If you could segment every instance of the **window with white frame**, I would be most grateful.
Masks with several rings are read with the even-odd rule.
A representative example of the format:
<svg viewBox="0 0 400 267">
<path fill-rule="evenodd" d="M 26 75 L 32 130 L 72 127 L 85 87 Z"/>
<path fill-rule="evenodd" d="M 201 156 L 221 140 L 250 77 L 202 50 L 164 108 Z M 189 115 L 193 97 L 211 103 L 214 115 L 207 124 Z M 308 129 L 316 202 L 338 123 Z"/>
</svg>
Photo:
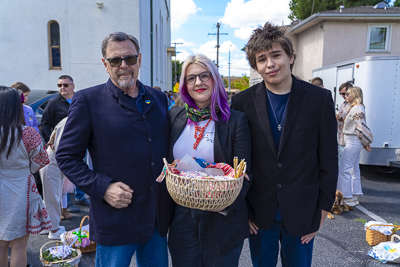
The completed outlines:
<svg viewBox="0 0 400 267">
<path fill-rule="evenodd" d="M 368 24 L 367 48 L 367 52 L 390 52 L 390 47 L 392 31 L 392 24 Z"/>
</svg>

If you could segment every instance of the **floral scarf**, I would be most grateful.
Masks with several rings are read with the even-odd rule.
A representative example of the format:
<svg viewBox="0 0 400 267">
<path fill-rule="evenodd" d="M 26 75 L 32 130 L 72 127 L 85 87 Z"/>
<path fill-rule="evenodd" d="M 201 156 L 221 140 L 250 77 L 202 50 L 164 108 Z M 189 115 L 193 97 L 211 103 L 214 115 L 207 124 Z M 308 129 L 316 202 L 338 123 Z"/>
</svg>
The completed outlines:
<svg viewBox="0 0 400 267">
<path fill-rule="evenodd" d="M 187 116 L 191 121 L 196 122 L 207 120 L 210 118 L 211 118 L 211 111 L 210 106 L 206 108 L 203 109 L 197 108 L 192 107 L 186 104 L 185 103 L 185 107 L 187 114 Z M 217 108 L 217 113 L 219 110 L 219 108 Z"/>
</svg>

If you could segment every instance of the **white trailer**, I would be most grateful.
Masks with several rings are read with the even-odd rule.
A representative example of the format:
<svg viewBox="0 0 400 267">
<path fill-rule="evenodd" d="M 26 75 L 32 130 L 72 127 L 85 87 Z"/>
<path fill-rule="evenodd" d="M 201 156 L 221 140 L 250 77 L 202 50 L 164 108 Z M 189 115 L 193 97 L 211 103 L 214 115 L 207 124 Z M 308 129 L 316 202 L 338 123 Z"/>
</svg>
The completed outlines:
<svg viewBox="0 0 400 267">
<path fill-rule="evenodd" d="M 374 140 L 371 146 L 372 152 L 362 149 L 360 164 L 382 166 L 387 166 L 400 168 L 400 56 L 368 56 L 336 64 L 313 70 L 312 77 L 321 77 L 324 83 L 324 87 L 332 91 L 332 95 L 334 100 L 336 109 L 343 103 L 343 99 L 339 94 L 338 90 L 341 84 L 345 82 L 350 82 L 359 87 L 363 90 L 364 103 L 366 107 L 366 112 L 367 124 L 374 135 Z"/>
</svg>

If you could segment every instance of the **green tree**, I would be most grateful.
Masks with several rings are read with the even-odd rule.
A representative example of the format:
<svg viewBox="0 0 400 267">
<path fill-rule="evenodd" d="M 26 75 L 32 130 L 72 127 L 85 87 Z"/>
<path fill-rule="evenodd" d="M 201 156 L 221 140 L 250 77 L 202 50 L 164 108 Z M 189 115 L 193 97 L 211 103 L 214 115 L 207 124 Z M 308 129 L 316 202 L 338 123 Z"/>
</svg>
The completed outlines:
<svg viewBox="0 0 400 267">
<path fill-rule="evenodd" d="M 396 0 L 393 4 L 394 7 L 400 7 L 400 0 Z"/>
<path fill-rule="evenodd" d="M 382 0 L 291 0 L 289 4 L 289 9 L 290 7 L 291 12 L 288 19 L 294 20 L 299 19 L 303 20 L 316 13 L 323 11 L 330 10 L 339 9 L 342 4 L 347 8 L 349 7 L 362 6 L 373 6 L 381 2 Z M 391 0 L 383 0 L 387 5 Z M 400 0 L 396 0 L 398 3 Z"/>
<path fill-rule="evenodd" d="M 180 77 L 182 68 L 183 62 L 177 60 L 175 65 L 175 60 L 172 60 L 172 87 L 174 87 L 175 83 L 175 76 L 176 78 L 176 82 L 179 82 Z M 175 71 L 175 67 L 176 65 L 176 69 Z"/>
<path fill-rule="evenodd" d="M 240 89 L 238 90 L 242 91 L 248 88 L 249 86 L 249 76 L 248 78 L 245 74 L 242 78 L 231 81 L 231 88 L 234 89 Z"/>
</svg>

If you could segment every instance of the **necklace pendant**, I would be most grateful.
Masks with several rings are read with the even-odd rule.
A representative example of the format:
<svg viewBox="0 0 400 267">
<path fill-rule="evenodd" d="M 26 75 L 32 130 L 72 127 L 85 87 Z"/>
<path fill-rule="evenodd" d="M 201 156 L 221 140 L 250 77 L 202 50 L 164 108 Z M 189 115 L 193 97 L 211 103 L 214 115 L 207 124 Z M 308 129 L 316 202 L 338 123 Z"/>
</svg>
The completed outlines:
<svg viewBox="0 0 400 267">
<path fill-rule="evenodd" d="M 280 132 L 282 130 L 282 126 L 279 124 L 277 127 Z"/>
</svg>

